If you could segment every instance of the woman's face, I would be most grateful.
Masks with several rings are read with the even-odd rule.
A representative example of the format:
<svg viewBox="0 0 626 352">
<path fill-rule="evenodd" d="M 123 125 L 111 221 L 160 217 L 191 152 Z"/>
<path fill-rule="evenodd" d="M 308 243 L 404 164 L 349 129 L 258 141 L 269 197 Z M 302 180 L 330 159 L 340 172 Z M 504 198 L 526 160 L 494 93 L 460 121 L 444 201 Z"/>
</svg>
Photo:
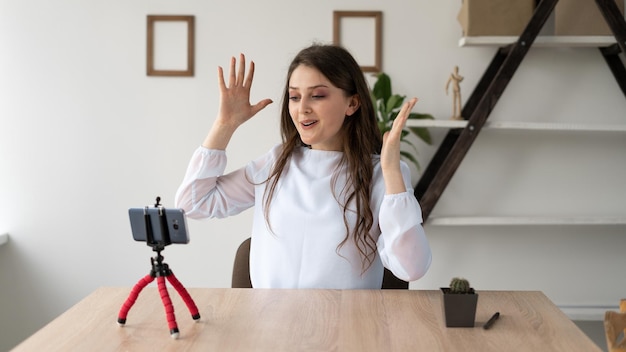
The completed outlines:
<svg viewBox="0 0 626 352">
<path fill-rule="evenodd" d="M 316 69 L 305 65 L 300 65 L 293 71 L 289 81 L 288 93 L 289 97 L 289 111 L 293 122 L 303 142 L 313 149 L 337 151 L 342 151 L 342 143 L 340 131 L 345 118 L 349 118 L 359 108 L 359 102 L 356 96 L 347 97 L 344 91 L 334 85 L 320 72 Z"/>
</svg>

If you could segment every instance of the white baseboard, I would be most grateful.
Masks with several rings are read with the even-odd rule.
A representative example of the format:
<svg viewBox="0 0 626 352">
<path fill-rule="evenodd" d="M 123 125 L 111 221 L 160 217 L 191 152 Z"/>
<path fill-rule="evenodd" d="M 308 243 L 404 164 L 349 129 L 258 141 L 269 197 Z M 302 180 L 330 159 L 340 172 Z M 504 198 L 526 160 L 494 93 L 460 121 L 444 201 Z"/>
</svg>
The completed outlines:
<svg viewBox="0 0 626 352">
<path fill-rule="evenodd" d="M 558 307 L 572 320 L 604 320 L 605 312 L 609 310 L 613 310 L 618 311 L 620 307 L 616 306 L 605 306 L 599 305 L 595 306 L 571 305 L 559 305 Z"/>
</svg>

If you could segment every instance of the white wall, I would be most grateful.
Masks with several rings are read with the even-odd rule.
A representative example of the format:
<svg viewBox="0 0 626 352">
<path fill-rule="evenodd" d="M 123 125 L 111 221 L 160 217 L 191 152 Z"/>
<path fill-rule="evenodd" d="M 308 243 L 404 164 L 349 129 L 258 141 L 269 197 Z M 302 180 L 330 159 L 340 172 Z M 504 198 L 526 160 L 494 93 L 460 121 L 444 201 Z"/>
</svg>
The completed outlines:
<svg viewBox="0 0 626 352">
<path fill-rule="evenodd" d="M 395 92 L 420 97 L 417 109 L 447 120 L 451 103 L 442 88 L 454 64 L 460 66 L 466 98 L 492 57 L 495 48 L 459 48 L 460 27 L 455 20 L 461 1 L 345 0 L 323 2 L 265 1 L 87 1 L 56 0 L 22 1 L 0 0 L 0 233 L 10 232 L 10 241 L 0 248 L 0 351 L 16 344 L 99 286 L 131 286 L 150 270 L 151 249 L 131 239 L 127 208 L 152 204 L 158 194 L 169 207 L 193 149 L 201 142 L 217 110 L 216 66 L 227 65 L 230 56 L 243 52 L 258 65 L 251 99 L 272 98 L 276 102 L 237 132 L 228 149 L 230 168 L 238 167 L 279 141 L 277 116 L 286 68 L 294 53 L 314 41 L 332 41 L 332 10 L 383 10 L 383 69 L 392 76 Z M 590 215 L 623 216 L 626 208 L 626 137 L 617 133 L 482 132 L 434 210 L 433 215 Z M 578 307 L 613 306 L 626 292 L 624 281 L 626 235 L 624 226 L 498 226 L 492 227 L 427 227 L 434 255 L 433 267 L 423 279 L 411 285 L 416 289 L 435 289 L 446 284 L 453 275 L 467 276 L 478 289 L 543 290 L 557 305 Z M 625 123 L 626 102 L 597 49 L 532 49 L 492 114 L 489 120 Z M 188 287 L 229 287 L 234 248 L 249 233 L 251 211 L 228 220 L 190 221 L 191 242 L 188 246 L 171 245 L 163 253 L 179 279 Z M 145 73 L 146 19 L 147 14 L 188 14 L 196 16 L 196 75 L 191 78 L 147 77 Z M 421 164 L 425 166 L 437 147 L 419 144 Z M 444 132 L 433 131 L 438 144 Z"/>
</svg>

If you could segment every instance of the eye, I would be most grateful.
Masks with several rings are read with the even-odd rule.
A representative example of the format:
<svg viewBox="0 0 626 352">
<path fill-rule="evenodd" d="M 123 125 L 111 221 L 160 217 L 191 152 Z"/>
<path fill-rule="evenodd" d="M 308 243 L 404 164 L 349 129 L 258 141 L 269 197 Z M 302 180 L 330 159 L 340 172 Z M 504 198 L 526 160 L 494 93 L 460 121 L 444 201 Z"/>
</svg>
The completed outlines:
<svg viewBox="0 0 626 352">
<path fill-rule="evenodd" d="M 312 98 L 315 99 L 321 99 L 325 97 L 324 95 L 313 95 Z"/>
<path fill-rule="evenodd" d="M 290 96 L 289 99 L 290 101 L 294 101 L 295 102 L 300 100 L 300 97 L 296 96 Z"/>
</svg>

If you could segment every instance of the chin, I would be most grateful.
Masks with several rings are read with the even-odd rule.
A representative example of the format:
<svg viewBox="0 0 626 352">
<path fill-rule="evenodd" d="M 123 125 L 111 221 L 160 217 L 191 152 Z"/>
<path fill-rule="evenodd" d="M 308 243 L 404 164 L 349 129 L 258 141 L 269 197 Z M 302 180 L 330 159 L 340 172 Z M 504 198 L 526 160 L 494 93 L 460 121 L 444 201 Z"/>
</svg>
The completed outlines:
<svg viewBox="0 0 626 352">
<path fill-rule="evenodd" d="M 314 141 L 310 139 L 302 138 L 301 134 L 300 136 L 300 139 L 302 143 L 308 146 L 311 146 L 314 142 Z"/>
</svg>

